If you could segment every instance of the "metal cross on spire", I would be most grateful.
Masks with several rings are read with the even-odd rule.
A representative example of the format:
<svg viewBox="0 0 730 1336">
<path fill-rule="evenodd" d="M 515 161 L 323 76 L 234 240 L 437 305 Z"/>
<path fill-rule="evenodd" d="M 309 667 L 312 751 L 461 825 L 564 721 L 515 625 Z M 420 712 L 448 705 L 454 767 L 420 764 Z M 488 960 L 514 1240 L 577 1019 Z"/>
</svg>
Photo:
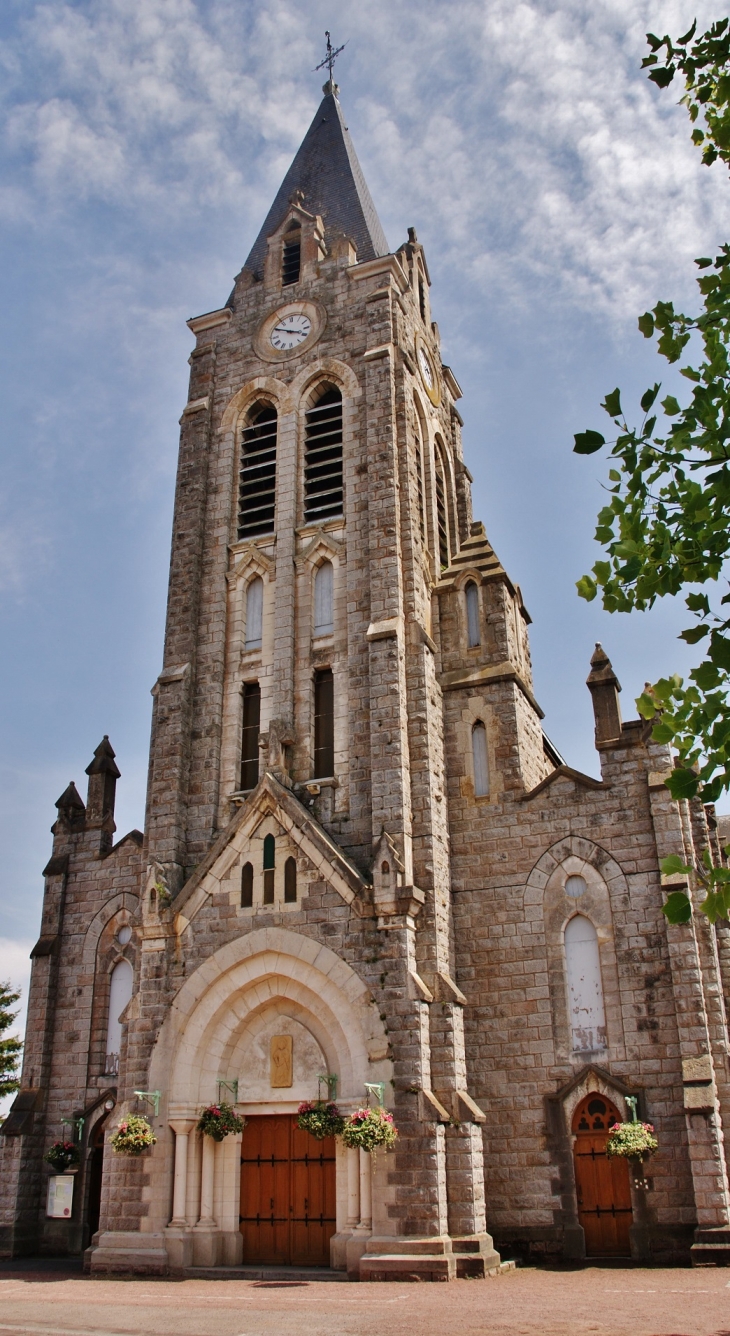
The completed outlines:
<svg viewBox="0 0 730 1336">
<path fill-rule="evenodd" d="M 329 84 L 334 88 L 333 72 L 335 62 L 338 56 L 344 49 L 347 43 L 343 43 L 340 47 L 333 49 L 331 42 L 331 35 L 329 31 L 326 31 L 327 47 L 327 52 L 325 58 L 315 68 L 315 73 L 327 66 L 329 73 Z"/>
</svg>

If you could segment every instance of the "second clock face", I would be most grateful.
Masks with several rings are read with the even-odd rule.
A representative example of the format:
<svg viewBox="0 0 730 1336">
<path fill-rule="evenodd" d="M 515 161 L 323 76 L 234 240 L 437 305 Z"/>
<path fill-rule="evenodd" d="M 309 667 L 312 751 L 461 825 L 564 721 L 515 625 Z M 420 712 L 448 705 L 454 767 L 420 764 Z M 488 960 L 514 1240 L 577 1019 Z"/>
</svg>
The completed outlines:
<svg viewBox="0 0 730 1336">
<path fill-rule="evenodd" d="M 272 347 L 280 351 L 289 351 L 297 347 L 306 340 L 312 330 L 312 322 L 306 314 L 291 314 L 279 318 L 272 328 L 269 336 Z"/>
<path fill-rule="evenodd" d="M 422 346 L 418 351 L 418 356 L 421 373 L 425 383 L 429 390 L 433 390 L 434 386 L 434 375 L 430 360 Z"/>
</svg>

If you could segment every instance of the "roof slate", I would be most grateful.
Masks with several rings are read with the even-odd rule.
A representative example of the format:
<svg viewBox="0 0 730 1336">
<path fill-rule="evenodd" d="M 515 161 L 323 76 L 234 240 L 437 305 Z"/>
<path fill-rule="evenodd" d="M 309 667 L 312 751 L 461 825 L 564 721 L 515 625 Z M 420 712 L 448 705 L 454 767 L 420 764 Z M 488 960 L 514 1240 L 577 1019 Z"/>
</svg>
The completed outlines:
<svg viewBox="0 0 730 1336">
<path fill-rule="evenodd" d="M 324 97 L 273 203 L 243 268 L 262 278 L 268 238 L 282 222 L 295 191 L 301 191 L 303 208 L 323 218 L 326 242 L 337 234 L 344 233 L 352 238 L 356 246 L 358 261 L 370 260 L 389 253 L 389 247 L 379 220 L 337 98 L 329 91 Z"/>
</svg>

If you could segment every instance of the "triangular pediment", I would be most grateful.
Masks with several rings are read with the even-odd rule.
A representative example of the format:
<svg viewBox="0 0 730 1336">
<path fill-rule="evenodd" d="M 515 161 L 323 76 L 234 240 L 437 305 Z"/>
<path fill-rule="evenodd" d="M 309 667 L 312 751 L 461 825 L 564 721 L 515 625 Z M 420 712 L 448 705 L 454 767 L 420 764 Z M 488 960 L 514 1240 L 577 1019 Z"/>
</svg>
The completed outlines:
<svg viewBox="0 0 730 1336">
<path fill-rule="evenodd" d="M 253 842 L 261 842 L 265 834 L 281 835 L 312 871 L 312 880 L 325 880 L 349 905 L 366 891 L 368 884 L 337 844 L 289 789 L 267 772 L 218 838 L 207 855 L 175 899 L 174 908 L 189 923 L 211 897 L 235 882 L 236 868 L 248 859 Z"/>
</svg>

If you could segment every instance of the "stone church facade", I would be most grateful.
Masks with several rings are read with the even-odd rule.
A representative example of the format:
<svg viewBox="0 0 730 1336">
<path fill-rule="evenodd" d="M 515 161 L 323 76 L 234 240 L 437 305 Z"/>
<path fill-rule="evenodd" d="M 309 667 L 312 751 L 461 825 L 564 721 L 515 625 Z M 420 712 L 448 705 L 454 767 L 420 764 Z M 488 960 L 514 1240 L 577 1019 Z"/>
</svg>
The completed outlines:
<svg viewBox="0 0 730 1336">
<path fill-rule="evenodd" d="M 39 939 L 34 949 L 22 1086 L 0 1136 L 0 1243 L 5 1254 L 84 1252 L 92 1272 L 183 1273 L 190 1268 L 318 1261 L 360 1278 L 484 1276 L 504 1257 L 630 1256 L 651 1261 L 723 1260 L 730 1238 L 729 1195 L 723 1125 L 730 1115 L 726 997 L 730 981 L 728 925 L 666 923 L 659 860 L 668 854 L 721 856 L 714 813 L 697 802 L 673 802 L 663 781 L 672 760 L 641 721 L 621 722 L 618 679 L 599 645 L 589 667 L 602 779 L 572 770 L 545 737 L 533 688 L 526 606 L 472 513 L 455 374 L 441 360 L 425 255 L 414 230 L 396 252 L 389 251 L 331 83 L 226 305 L 188 322 L 195 339 L 181 431 L 163 670 L 155 685 L 145 830 L 113 842 L 117 763 L 107 738 L 93 754 L 85 802 L 72 783 L 58 801 Z M 400 1130 L 395 1150 L 375 1157 L 296 1132 L 297 1104 L 335 1086 L 343 1113 L 382 1099 Z M 655 1125 L 661 1149 L 650 1163 L 633 1169 L 602 1154 L 608 1122 L 636 1111 Z M 75 1136 L 82 1154 L 67 1218 L 48 1215 L 48 1147 L 63 1136 Z M 147 1114 L 158 1141 L 144 1156 L 113 1155 L 108 1137 L 128 1112 Z M 218 1143 L 195 1130 L 201 1108 L 224 1098 L 234 1103 L 248 1126 Z"/>
</svg>

